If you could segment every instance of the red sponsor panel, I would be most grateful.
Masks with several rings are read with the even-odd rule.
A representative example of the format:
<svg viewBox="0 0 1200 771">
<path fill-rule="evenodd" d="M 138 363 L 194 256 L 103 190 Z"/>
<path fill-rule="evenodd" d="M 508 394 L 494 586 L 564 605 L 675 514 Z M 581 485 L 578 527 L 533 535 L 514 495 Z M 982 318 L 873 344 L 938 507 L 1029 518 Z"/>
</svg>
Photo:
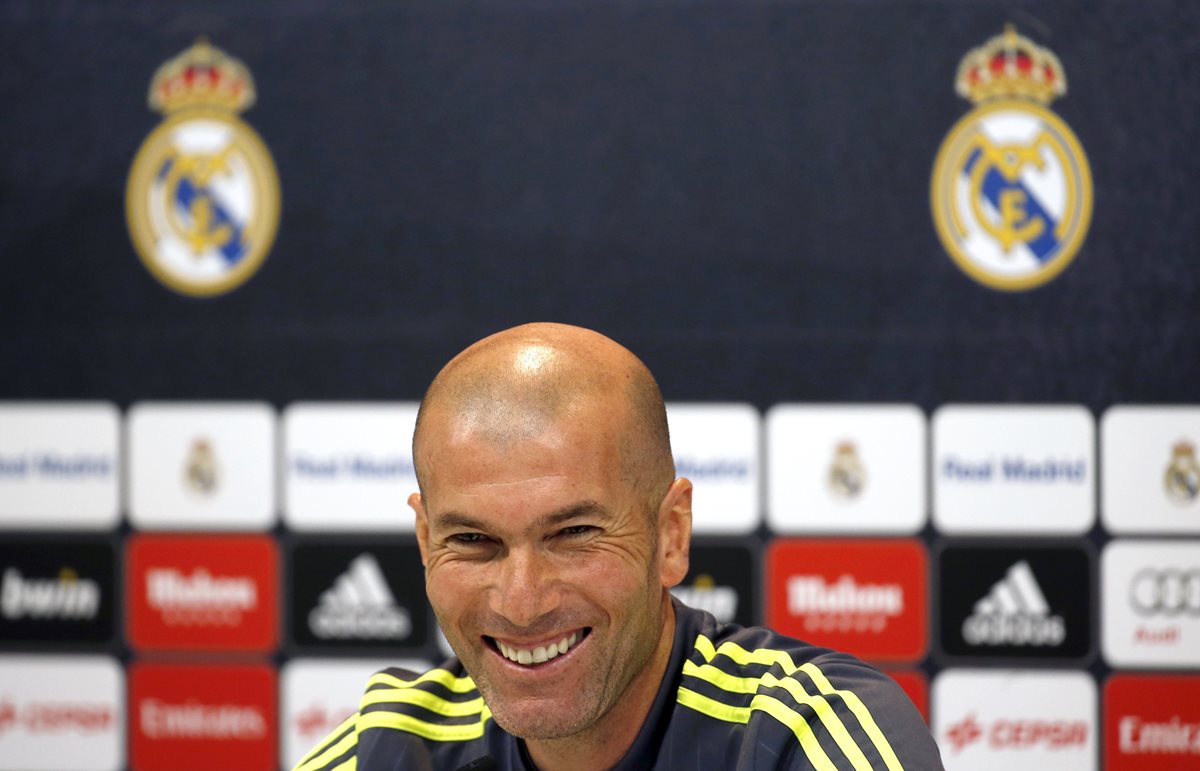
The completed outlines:
<svg viewBox="0 0 1200 771">
<path fill-rule="evenodd" d="M 1108 679 L 1104 692 L 1104 740 L 1107 771 L 1183 771 L 1200 769 L 1200 676 L 1148 675 L 1127 675 L 1117 674 Z"/>
<path fill-rule="evenodd" d="M 888 675 L 899 684 L 906 694 L 918 709 L 928 725 L 929 722 L 928 697 L 928 680 L 924 673 L 917 671 L 886 671 Z"/>
<path fill-rule="evenodd" d="M 927 557 L 924 545 L 914 539 L 874 540 L 840 539 L 776 539 L 767 550 L 767 617 L 769 626 L 782 633 L 819 645 L 846 651 L 871 661 L 916 661 L 924 655 L 927 647 Z"/>
<path fill-rule="evenodd" d="M 127 555 L 127 583 L 128 633 L 131 646 L 141 651 L 172 650 L 268 652 L 276 647 L 278 635 L 278 546 L 272 537 L 264 535 L 224 536 L 181 536 L 135 535 L 129 540 Z"/>
<path fill-rule="evenodd" d="M 177 665 L 138 663 L 130 667 L 129 690 L 130 757 L 134 771 L 207 771 L 211 769 L 274 769 L 277 765 L 277 690 L 275 669 L 266 665 Z"/>
</svg>

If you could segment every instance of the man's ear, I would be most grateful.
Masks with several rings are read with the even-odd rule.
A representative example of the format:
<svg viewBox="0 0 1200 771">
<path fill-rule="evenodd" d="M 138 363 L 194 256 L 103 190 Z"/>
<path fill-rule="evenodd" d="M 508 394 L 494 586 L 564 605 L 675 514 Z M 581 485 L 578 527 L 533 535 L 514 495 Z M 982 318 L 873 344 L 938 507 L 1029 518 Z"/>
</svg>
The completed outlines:
<svg viewBox="0 0 1200 771">
<path fill-rule="evenodd" d="M 422 563 L 427 566 L 427 558 L 429 534 L 428 520 L 422 497 L 419 492 L 413 492 L 406 501 L 415 514 L 415 530 Z"/>
<path fill-rule="evenodd" d="M 692 483 L 681 476 L 673 482 L 660 505 L 658 513 L 660 579 L 664 587 L 668 589 L 680 583 L 687 574 L 689 566 L 689 553 L 692 524 Z"/>
</svg>

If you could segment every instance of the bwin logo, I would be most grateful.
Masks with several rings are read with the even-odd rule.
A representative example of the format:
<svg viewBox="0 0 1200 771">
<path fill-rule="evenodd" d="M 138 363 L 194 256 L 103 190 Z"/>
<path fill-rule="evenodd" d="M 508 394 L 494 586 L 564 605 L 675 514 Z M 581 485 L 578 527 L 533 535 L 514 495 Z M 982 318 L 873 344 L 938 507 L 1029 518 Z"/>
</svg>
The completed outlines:
<svg viewBox="0 0 1200 771">
<path fill-rule="evenodd" d="M 368 552 L 353 559 L 348 570 L 336 579 L 333 587 L 321 594 L 318 606 L 310 612 L 308 620 L 311 633 L 322 639 L 380 639 L 403 640 L 412 633 L 411 618 L 406 610 L 398 606 L 376 558 Z"/>
<path fill-rule="evenodd" d="M 26 578 L 15 567 L 4 570 L 2 585 L 0 589 L 0 613 L 6 620 L 18 620 L 24 617 L 39 619 L 87 620 L 97 617 L 100 601 L 100 590 L 97 582 L 89 579 L 81 579 L 72 568 L 63 568 L 58 577 L 46 579 Z"/>
<path fill-rule="evenodd" d="M 987 596 L 975 603 L 973 614 L 964 621 L 962 631 L 964 640 L 971 645 L 1059 646 L 1064 642 L 1066 634 L 1064 619 L 1059 615 L 1050 615 L 1050 608 L 1027 561 L 1021 560 L 1009 568 L 1004 578 L 993 586 Z"/>
</svg>

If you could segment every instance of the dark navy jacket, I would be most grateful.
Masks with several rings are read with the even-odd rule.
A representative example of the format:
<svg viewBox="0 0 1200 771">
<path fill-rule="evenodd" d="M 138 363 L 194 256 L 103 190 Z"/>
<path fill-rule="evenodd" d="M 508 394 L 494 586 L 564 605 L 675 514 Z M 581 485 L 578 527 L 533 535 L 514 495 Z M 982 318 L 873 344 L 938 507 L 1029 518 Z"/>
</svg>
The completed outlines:
<svg viewBox="0 0 1200 771">
<path fill-rule="evenodd" d="M 933 771 L 943 768 L 937 747 L 918 712 L 894 680 L 851 656 L 815 647 L 764 629 L 718 624 L 710 614 L 675 603 L 676 629 L 670 663 L 645 724 L 616 769 L 634 771 L 675 769 L 861 771 Z M 370 679 L 359 710 L 302 760 L 294 771 L 422 771 L 426 769 L 534 771 L 523 742 L 497 726 L 474 684 L 455 658 L 423 675 L 396 669 L 385 670 Z"/>
</svg>

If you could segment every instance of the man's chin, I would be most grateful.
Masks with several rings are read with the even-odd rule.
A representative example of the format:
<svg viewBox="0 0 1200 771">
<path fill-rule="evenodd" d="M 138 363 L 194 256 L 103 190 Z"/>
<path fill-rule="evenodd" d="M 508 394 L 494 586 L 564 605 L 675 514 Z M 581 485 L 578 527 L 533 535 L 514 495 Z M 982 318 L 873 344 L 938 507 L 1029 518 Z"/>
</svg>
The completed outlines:
<svg viewBox="0 0 1200 771">
<path fill-rule="evenodd" d="M 521 739 L 542 741 L 567 738 L 581 732 L 590 721 L 581 708 L 577 698 L 570 700 L 545 699 L 525 700 L 518 705 L 501 700 L 492 708 L 492 716 L 496 723 L 508 733 Z"/>
</svg>

